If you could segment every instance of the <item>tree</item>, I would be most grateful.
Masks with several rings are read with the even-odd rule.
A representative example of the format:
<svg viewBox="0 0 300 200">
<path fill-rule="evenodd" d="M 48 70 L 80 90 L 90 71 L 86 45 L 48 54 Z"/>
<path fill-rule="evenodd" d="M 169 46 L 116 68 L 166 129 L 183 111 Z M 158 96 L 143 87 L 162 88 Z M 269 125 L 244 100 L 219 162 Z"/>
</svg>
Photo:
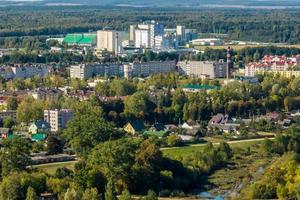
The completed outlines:
<svg viewBox="0 0 300 200">
<path fill-rule="evenodd" d="M 147 112 L 148 104 L 149 106 L 147 96 L 144 92 L 137 92 L 130 96 L 125 99 L 124 104 L 124 113 L 128 116 L 133 116 L 141 118 L 143 118 Z"/>
<path fill-rule="evenodd" d="M 120 195 L 118 199 L 121 200 L 132 200 L 132 198 L 130 192 L 126 189 L 124 190 L 123 190 L 121 195 Z"/>
<path fill-rule="evenodd" d="M 182 139 L 177 135 L 173 134 L 167 137 L 167 145 L 171 147 L 176 146 L 181 146 L 183 143 Z"/>
<path fill-rule="evenodd" d="M 92 188 L 90 189 L 86 189 L 84 193 L 83 192 L 82 200 L 99 200 L 100 198 L 100 197 L 96 188 Z"/>
<path fill-rule="evenodd" d="M 88 167 L 95 169 L 102 172 L 105 177 L 109 180 L 114 183 L 120 183 L 124 186 L 129 186 L 129 181 L 133 171 L 131 170 L 135 162 L 135 153 L 137 149 L 137 144 L 133 141 L 125 138 L 120 140 L 108 141 L 97 145 L 92 151 L 89 155 L 88 160 Z M 112 187 L 108 184 L 107 186 Z M 118 187 L 118 185 L 115 186 Z"/>
<path fill-rule="evenodd" d="M 32 187 L 28 187 L 26 195 L 26 200 L 38 200 L 39 199 L 35 191 Z"/>
<path fill-rule="evenodd" d="M 146 197 L 143 199 L 148 200 L 157 200 L 158 199 L 156 194 L 153 190 L 149 190 L 147 193 Z"/>
<path fill-rule="evenodd" d="M 98 113 L 91 112 L 85 113 L 88 111 L 83 111 L 80 113 L 76 114 L 72 120 L 68 122 L 68 126 L 66 130 L 65 128 L 64 135 L 65 137 L 75 152 L 81 156 L 84 156 L 88 154 L 90 150 L 98 144 L 106 141 L 110 139 L 114 139 L 118 138 L 122 135 L 118 130 L 114 129 L 114 126 L 110 123 L 104 120 L 102 116 Z"/>
<path fill-rule="evenodd" d="M 1 156 L 0 154 L 1 160 L 2 174 L 3 176 L 7 175 L 12 172 L 16 171 L 20 171 L 26 169 L 26 166 L 31 163 L 30 162 L 29 156 L 30 152 L 30 143 L 25 139 L 20 137 L 16 137 L 12 139 L 7 139 L 3 140 L 3 149 L 1 152 Z"/>
<path fill-rule="evenodd" d="M 22 122 L 29 123 L 29 122 L 37 120 L 43 118 L 44 105 L 43 101 L 39 100 L 36 100 L 31 97 L 28 97 L 20 103 L 17 109 L 17 121 L 21 123 Z"/>
<path fill-rule="evenodd" d="M 47 144 L 47 153 L 51 155 L 54 154 L 62 153 L 63 151 L 64 144 L 63 143 L 58 137 L 59 136 L 55 136 L 51 134 L 51 135 L 48 136 L 46 144 Z"/>
<path fill-rule="evenodd" d="M 7 117 L 3 119 L 3 127 L 6 128 L 12 128 L 14 124 L 14 122 L 12 118 L 11 117 Z"/>
<path fill-rule="evenodd" d="M 64 196 L 64 200 L 80 200 L 80 198 L 78 192 L 73 188 L 68 188 L 68 189 Z"/>
<path fill-rule="evenodd" d="M 106 186 L 105 193 L 105 200 L 117 200 L 116 194 L 115 191 L 114 182 L 111 180 L 109 180 Z"/>
<path fill-rule="evenodd" d="M 16 97 L 9 97 L 7 101 L 7 109 L 10 110 L 16 110 L 18 106 L 18 102 Z"/>
</svg>

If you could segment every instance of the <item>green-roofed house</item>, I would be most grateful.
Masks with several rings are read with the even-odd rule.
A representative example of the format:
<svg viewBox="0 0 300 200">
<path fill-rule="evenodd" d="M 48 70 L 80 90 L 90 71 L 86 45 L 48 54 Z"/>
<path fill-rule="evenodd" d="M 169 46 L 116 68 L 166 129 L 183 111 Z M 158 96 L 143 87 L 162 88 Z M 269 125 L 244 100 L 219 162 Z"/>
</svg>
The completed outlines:
<svg viewBox="0 0 300 200">
<path fill-rule="evenodd" d="M 202 90 L 208 91 L 215 90 L 219 90 L 220 88 L 220 86 L 205 85 L 195 84 L 187 84 L 183 86 L 182 89 L 185 92 L 198 92 Z"/>
<path fill-rule="evenodd" d="M 36 142 L 40 141 L 44 141 L 47 137 L 47 135 L 42 133 L 36 133 L 38 134 L 34 134 L 31 136 L 31 140 Z"/>
<path fill-rule="evenodd" d="M 86 34 L 67 34 L 63 41 L 65 43 L 70 46 L 75 46 L 73 45 L 80 46 L 91 47 L 96 45 L 97 39 L 97 38 L 96 34 L 84 33 Z"/>
</svg>

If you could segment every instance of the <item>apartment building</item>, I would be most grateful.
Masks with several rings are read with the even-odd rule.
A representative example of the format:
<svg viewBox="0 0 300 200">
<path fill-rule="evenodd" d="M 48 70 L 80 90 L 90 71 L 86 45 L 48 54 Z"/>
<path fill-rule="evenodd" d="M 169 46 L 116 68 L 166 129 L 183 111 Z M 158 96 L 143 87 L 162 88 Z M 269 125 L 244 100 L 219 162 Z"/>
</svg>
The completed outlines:
<svg viewBox="0 0 300 200">
<path fill-rule="evenodd" d="M 181 61 L 177 63 L 177 65 L 179 73 L 185 75 L 193 77 L 202 78 L 207 78 L 211 79 L 218 78 L 222 78 L 226 77 L 226 62 L 222 61 L 217 62 L 201 61 Z"/>
<path fill-rule="evenodd" d="M 148 62 L 135 62 L 127 64 L 124 64 L 124 76 L 125 78 L 136 77 L 146 77 L 156 73 L 166 73 L 171 72 L 176 70 L 176 62 L 174 61 L 152 61 Z"/>
<path fill-rule="evenodd" d="M 50 71 L 49 67 L 45 65 L 36 64 L 34 65 L 13 65 L 5 66 L 0 69 L 0 76 L 4 78 L 4 79 L 8 79 L 19 78 L 23 79 L 30 78 L 36 76 L 44 77 L 48 75 L 50 72 Z"/>
<path fill-rule="evenodd" d="M 44 121 L 48 122 L 50 124 L 51 130 L 52 132 L 56 132 L 65 128 L 69 120 L 70 121 L 73 117 L 73 111 L 70 109 L 62 109 L 60 110 L 57 109 L 53 110 L 44 110 Z"/>
<path fill-rule="evenodd" d="M 97 32 L 97 48 L 100 49 L 105 49 L 109 52 L 112 53 L 117 54 L 119 49 L 120 43 L 119 35 L 117 31 L 109 30 L 100 30 L 98 31 Z"/>
<path fill-rule="evenodd" d="M 293 76 L 298 76 L 298 74 L 300 63 L 300 55 L 292 56 L 294 57 L 278 56 L 270 56 L 266 55 L 258 62 L 252 62 L 246 65 L 245 68 L 245 76 L 255 76 L 255 74 L 272 73 L 280 74 L 281 75 L 286 77 Z M 294 70 L 294 68 L 298 68 L 298 70 Z"/>
<path fill-rule="evenodd" d="M 97 76 L 123 76 L 124 72 L 123 71 L 123 66 L 122 64 L 114 63 L 109 63 L 105 64 L 84 64 L 72 65 L 70 68 L 70 76 L 71 78 L 88 79 Z"/>
<path fill-rule="evenodd" d="M 16 110 L 3 110 L 5 111 L 1 111 L 0 114 L 0 119 L 2 119 L 2 120 L 6 118 L 10 118 L 14 121 L 16 121 Z"/>
</svg>

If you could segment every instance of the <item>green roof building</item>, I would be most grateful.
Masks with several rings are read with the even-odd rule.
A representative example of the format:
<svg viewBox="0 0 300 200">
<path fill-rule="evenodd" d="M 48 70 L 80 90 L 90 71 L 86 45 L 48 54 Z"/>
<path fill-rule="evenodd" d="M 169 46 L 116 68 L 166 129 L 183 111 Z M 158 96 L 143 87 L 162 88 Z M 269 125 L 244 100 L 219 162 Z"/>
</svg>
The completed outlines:
<svg viewBox="0 0 300 200">
<path fill-rule="evenodd" d="M 89 47 L 97 45 L 96 44 L 97 37 L 96 34 L 67 34 L 63 41 L 65 43 L 70 46 L 76 45 L 79 46 L 85 46 Z"/>
<path fill-rule="evenodd" d="M 38 134 L 33 134 L 31 137 L 32 141 L 36 141 L 36 142 L 40 141 L 44 141 L 47 137 L 47 135 L 42 133 L 36 133 Z"/>
<path fill-rule="evenodd" d="M 187 84 L 182 87 L 183 91 L 188 92 L 198 92 L 202 90 L 208 91 L 213 90 L 219 90 L 220 88 L 220 86 L 205 85 L 193 84 Z"/>
<path fill-rule="evenodd" d="M 145 131 L 143 134 L 143 136 L 152 137 L 156 137 L 161 138 L 166 136 L 167 135 L 167 131 L 161 130 L 163 131 Z"/>
</svg>

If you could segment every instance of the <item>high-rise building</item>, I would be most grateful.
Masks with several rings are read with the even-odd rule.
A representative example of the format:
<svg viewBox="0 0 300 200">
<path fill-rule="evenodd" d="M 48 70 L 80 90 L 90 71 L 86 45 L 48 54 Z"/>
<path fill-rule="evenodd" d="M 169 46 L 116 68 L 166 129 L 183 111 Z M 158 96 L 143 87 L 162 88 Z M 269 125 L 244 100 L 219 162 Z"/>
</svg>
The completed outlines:
<svg viewBox="0 0 300 200">
<path fill-rule="evenodd" d="M 135 42 L 135 46 L 138 48 L 142 47 L 146 48 L 150 48 L 155 49 L 156 47 L 157 49 L 156 44 L 160 44 L 160 42 L 156 42 L 156 38 L 157 36 L 161 36 L 162 37 L 157 37 L 161 39 L 163 36 L 164 32 L 164 28 L 163 24 L 153 21 L 149 21 L 151 22 L 144 22 L 143 24 L 139 24 L 136 26 L 130 26 L 130 40 L 133 40 L 133 38 Z M 134 32 L 134 36 L 133 34 Z"/>
<path fill-rule="evenodd" d="M 140 48 L 149 48 L 151 47 L 150 40 L 150 34 L 149 29 L 136 29 L 135 32 L 135 47 Z"/>
<path fill-rule="evenodd" d="M 156 41 L 155 41 L 157 36 L 161 36 L 162 37 L 164 33 L 164 28 L 163 24 L 159 23 L 160 22 L 151 21 L 150 26 L 150 44 L 151 48 L 155 49 L 156 48 L 155 43 L 156 45 Z"/>
<path fill-rule="evenodd" d="M 56 109 L 54 110 L 44 110 L 44 121 L 48 122 L 50 124 L 52 133 L 53 132 L 56 132 L 65 128 L 69 120 L 70 121 L 73 117 L 73 111 L 69 109 L 62 109 L 60 110 Z"/>
<path fill-rule="evenodd" d="M 184 41 L 186 39 L 185 36 L 186 32 L 185 34 L 185 26 L 177 26 L 176 31 L 177 36 L 180 41 Z"/>
<path fill-rule="evenodd" d="M 129 41 L 133 41 L 134 43 L 135 39 L 135 32 L 136 26 L 134 25 L 130 25 L 130 30 L 129 34 L 130 36 Z"/>
<path fill-rule="evenodd" d="M 98 31 L 97 32 L 97 48 L 100 49 L 105 49 L 109 52 L 116 54 L 118 54 L 119 48 L 120 47 L 119 42 L 120 42 L 119 35 L 117 31 L 107 30 L 100 30 Z"/>
</svg>

